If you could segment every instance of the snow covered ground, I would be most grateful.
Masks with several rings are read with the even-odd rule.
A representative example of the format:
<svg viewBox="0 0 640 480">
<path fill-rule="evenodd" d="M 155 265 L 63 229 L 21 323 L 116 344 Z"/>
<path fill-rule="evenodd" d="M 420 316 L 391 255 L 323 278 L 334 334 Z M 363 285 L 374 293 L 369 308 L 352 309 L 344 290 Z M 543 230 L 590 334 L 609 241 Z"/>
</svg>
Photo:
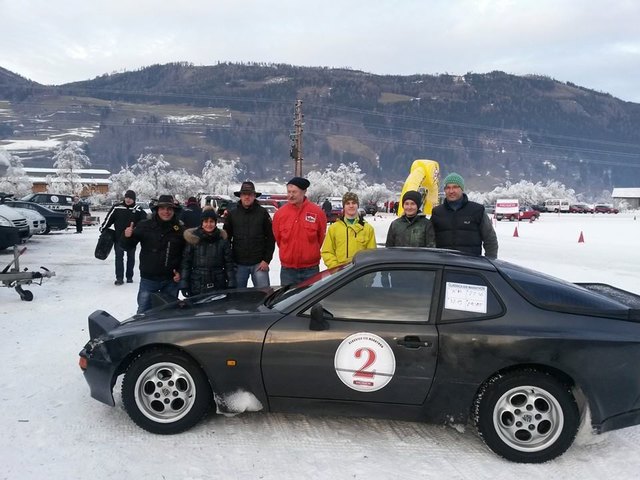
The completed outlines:
<svg viewBox="0 0 640 480">
<path fill-rule="evenodd" d="M 15 291 L 0 287 L 0 364 L 4 373 L 0 398 L 0 479 L 264 479 L 383 479 L 391 478 L 510 479 L 517 477 L 535 479 L 632 479 L 640 472 L 640 426 L 595 436 L 586 428 L 581 429 L 575 444 L 561 457 L 544 465 L 518 465 L 502 460 L 487 449 L 471 427 L 457 428 L 396 421 L 278 414 L 252 413 L 229 418 L 213 414 L 187 433 L 167 437 L 150 434 L 135 426 L 123 410 L 117 384 L 115 409 L 90 399 L 88 387 L 77 364 L 78 352 L 88 339 L 87 316 L 95 309 L 105 309 L 121 320 L 131 315 L 136 309 L 137 273 L 134 285 L 114 286 L 113 257 L 103 262 L 93 257 L 98 227 L 87 227 L 82 235 L 72 234 L 73 229 L 31 239 L 20 266 L 35 269 L 42 265 L 56 271 L 56 277 L 31 288 L 36 298 L 31 302 L 21 302 Z M 597 281 L 611 284 L 640 294 L 640 214 L 568 215 L 543 214 L 538 222 L 517 224 L 518 236 L 514 238 L 515 222 L 497 222 L 501 258 L 573 281 Z M 376 228 L 378 242 L 384 242 L 391 216 L 366 217 Z M 279 263 L 272 263 L 272 284 L 279 284 Z M 10 251 L 0 252 L 0 268 L 12 258 Z M 578 243 L 581 232 L 585 242 Z"/>
</svg>

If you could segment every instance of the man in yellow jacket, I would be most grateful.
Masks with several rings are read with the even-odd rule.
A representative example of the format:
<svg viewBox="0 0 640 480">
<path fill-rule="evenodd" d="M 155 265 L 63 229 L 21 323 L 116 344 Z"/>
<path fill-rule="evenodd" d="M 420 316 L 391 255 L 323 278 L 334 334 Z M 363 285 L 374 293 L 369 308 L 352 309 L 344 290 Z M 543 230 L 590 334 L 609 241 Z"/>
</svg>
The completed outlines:
<svg viewBox="0 0 640 480">
<path fill-rule="evenodd" d="M 352 192 L 348 192 L 343 195 L 342 201 L 343 207 L 343 215 L 330 226 L 321 248 L 321 256 L 327 268 L 331 268 L 349 263 L 356 253 L 363 250 L 376 248 L 375 232 L 372 226 L 364 221 L 359 215 L 358 211 L 359 201 L 358 196 Z"/>
</svg>

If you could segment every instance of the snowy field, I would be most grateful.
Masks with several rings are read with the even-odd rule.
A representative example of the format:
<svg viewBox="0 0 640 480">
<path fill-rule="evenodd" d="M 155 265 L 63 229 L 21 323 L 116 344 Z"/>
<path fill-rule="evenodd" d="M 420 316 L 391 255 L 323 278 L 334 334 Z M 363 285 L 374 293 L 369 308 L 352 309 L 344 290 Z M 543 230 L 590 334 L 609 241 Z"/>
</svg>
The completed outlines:
<svg viewBox="0 0 640 480">
<path fill-rule="evenodd" d="M 228 417 L 211 415 L 192 430 L 175 436 L 156 436 L 136 427 L 123 410 L 117 384 L 115 409 L 93 400 L 77 363 L 78 353 L 88 339 L 87 317 L 94 309 L 104 309 L 122 320 L 135 312 L 138 274 L 133 285 L 114 286 L 113 256 L 103 262 L 93 257 L 98 227 L 87 227 L 81 236 L 70 230 L 32 239 L 20 265 L 33 270 L 43 265 L 57 272 L 55 277 L 31 289 L 35 297 L 32 302 L 21 302 L 15 291 L 0 287 L 0 364 L 5 372 L 1 395 L 0 479 L 303 479 L 441 479 L 632 479 L 640 473 L 640 425 L 596 436 L 583 427 L 574 445 L 561 457 L 544 465 L 518 465 L 502 460 L 485 447 L 472 427 L 456 428 L 397 421 L 257 413 Z M 640 294 L 640 214 L 567 215 L 545 214 L 535 223 L 498 222 L 496 226 L 500 244 L 499 257 L 572 281 L 604 282 Z M 383 243 L 392 217 L 383 214 L 366 219 L 375 226 L 378 242 Z M 13 257 L 9 250 L 0 252 L 0 269 Z M 272 283 L 279 284 L 279 263 L 273 260 Z M 585 242 L 578 243 L 581 232 Z"/>
</svg>

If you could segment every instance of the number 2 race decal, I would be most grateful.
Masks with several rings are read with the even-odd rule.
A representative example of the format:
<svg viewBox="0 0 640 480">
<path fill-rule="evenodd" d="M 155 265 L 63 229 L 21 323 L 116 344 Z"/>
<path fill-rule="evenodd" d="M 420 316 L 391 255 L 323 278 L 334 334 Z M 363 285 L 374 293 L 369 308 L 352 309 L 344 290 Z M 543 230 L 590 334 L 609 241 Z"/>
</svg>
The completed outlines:
<svg viewBox="0 0 640 480">
<path fill-rule="evenodd" d="M 361 392 L 373 392 L 385 387 L 393 377 L 396 365 L 394 353 L 384 339 L 372 333 L 362 332 L 353 334 L 343 340 L 336 351 L 334 359 L 334 367 L 339 378 L 348 387 Z"/>
</svg>

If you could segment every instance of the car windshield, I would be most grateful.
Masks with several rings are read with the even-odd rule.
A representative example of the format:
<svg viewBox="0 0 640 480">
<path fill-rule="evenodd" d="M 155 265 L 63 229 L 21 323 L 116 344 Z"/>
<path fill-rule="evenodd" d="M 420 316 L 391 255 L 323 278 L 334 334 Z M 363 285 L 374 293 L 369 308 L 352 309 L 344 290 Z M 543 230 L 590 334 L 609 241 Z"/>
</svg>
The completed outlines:
<svg viewBox="0 0 640 480">
<path fill-rule="evenodd" d="M 321 288 L 332 279 L 347 273 L 353 267 L 350 263 L 320 272 L 312 277 L 294 286 L 286 286 L 282 287 L 266 300 L 265 304 L 270 307 L 284 312 L 291 305 L 295 303 L 304 296 L 309 295 Z"/>
</svg>

